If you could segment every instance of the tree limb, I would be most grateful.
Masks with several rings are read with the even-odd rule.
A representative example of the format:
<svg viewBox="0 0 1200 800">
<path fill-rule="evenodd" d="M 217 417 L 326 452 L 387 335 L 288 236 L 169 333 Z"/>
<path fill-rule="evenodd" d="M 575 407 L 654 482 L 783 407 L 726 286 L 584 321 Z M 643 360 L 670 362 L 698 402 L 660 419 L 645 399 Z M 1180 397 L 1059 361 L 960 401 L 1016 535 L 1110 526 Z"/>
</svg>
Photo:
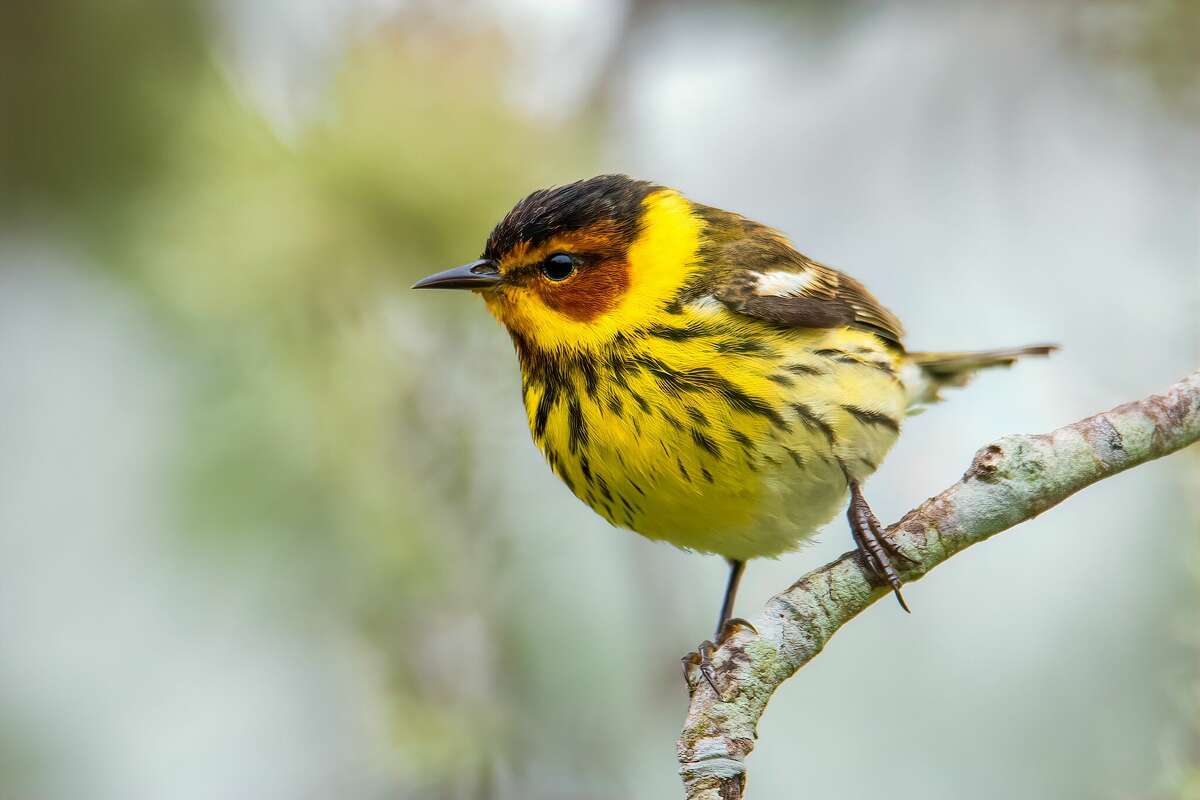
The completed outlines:
<svg viewBox="0 0 1200 800">
<path fill-rule="evenodd" d="M 914 581 L 956 553 L 1035 516 L 1096 481 L 1173 452 L 1200 440 L 1200 371 L 1173 385 L 1166 393 L 1123 405 L 1043 435 L 1009 435 L 979 450 L 962 480 L 912 510 L 887 530 L 887 537 L 913 562 L 900 571 L 905 581 Z M 703 679 L 690 681 L 695 686 L 677 752 L 688 800 L 740 800 L 745 784 L 744 758 L 753 750 L 757 723 L 775 689 L 820 652 L 835 631 L 888 591 L 854 551 L 808 574 L 769 601 L 753 623 L 758 631 L 738 630 L 713 657 L 717 683 L 724 697 L 718 697 Z"/>
</svg>

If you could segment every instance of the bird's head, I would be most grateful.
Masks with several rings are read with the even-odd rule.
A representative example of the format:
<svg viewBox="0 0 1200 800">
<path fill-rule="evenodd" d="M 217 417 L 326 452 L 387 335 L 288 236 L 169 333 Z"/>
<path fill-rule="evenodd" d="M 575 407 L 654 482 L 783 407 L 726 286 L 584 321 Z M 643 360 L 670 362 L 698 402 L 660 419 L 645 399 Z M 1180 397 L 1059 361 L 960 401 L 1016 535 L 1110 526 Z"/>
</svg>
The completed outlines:
<svg viewBox="0 0 1200 800">
<path fill-rule="evenodd" d="M 543 350 L 572 350 L 597 348 L 618 336 L 653 324 L 698 268 L 697 259 L 703 223 L 691 203 L 675 191 L 620 175 L 605 175 L 558 187 L 536 191 L 516 204 L 491 232 L 480 259 L 420 280 L 413 288 L 450 288 L 474 290 L 482 295 L 489 309 L 512 334 Z"/>
</svg>

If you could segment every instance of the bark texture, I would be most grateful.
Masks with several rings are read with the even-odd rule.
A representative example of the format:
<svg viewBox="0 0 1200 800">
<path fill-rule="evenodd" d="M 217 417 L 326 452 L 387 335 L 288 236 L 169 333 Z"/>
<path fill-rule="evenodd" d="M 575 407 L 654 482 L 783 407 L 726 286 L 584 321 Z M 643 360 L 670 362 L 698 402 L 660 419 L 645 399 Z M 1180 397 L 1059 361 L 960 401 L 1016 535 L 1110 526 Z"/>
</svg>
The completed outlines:
<svg viewBox="0 0 1200 800">
<path fill-rule="evenodd" d="M 1200 375 L 1198 371 L 1161 394 L 1129 403 L 1045 434 L 1007 436 L 979 450 L 961 480 L 911 511 L 886 531 L 888 537 L 913 563 L 897 562 L 905 582 L 914 581 L 958 552 L 1037 515 L 1094 482 L 1178 450 L 1200 440 Z M 774 691 L 819 652 L 841 626 L 888 592 L 886 588 L 867 568 L 855 551 L 809 573 L 769 601 L 753 622 L 759 633 L 739 629 L 713 657 L 720 698 L 697 673 L 689 677 L 694 688 L 685 725 L 676 747 L 687 800 L 737 800 L 743 796 L 746 778 L 745 759 L 754 747 L 757 723 Z"/>
</svg>

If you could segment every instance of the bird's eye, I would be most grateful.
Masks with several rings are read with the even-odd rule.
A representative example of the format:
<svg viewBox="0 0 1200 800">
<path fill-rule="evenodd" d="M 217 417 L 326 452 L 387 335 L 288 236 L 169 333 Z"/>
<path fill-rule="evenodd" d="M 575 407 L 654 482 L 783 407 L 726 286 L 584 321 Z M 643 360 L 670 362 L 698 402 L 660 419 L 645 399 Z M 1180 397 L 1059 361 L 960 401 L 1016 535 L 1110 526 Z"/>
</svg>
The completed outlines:
<svg viewBox="0 0 1200 800">
<path fill-rule="evenodd" d="M 575 260 L 571 255 L 564 253 L 557 253 L 550 256 L 543 261 L 540 268 L 545 277 L 553 281 L 562 281 L 569 277 L 575 270 Z"/>
</svg>

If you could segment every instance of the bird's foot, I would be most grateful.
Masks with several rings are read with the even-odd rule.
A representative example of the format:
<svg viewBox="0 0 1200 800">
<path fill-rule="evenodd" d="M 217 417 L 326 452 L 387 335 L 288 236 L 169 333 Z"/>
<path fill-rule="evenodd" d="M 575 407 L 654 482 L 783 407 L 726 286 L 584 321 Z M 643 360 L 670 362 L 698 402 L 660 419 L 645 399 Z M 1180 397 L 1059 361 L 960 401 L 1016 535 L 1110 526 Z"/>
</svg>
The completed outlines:
<svg viewBox="0 0 1200 800">
<path fill-rule="evenodd" d="M 741 618 L 730 618 L 723 622 L 717 634 L 715 644 L 711 639 L 701 643 L 696 651 L 690 652 L 682 658 L 683 674 L 690 695 L 694 693 L 697 685 L 692 679 L 693 671 L 697 669 L 716 695 L 723 700 L 725 695 L 718 689 L 713 657 L 719 648 L 740 629 L 746 629 L 757 635 L 759 631 L 748 621 Z"/>
<path fill-rule="evenodd" d="M 870 570 L 881 580 L 885 581 L 891 588 L 903 610 L 911 613 L 900 591 L 903 584 L 892 558 L 902 559 L 912 566 L 917 563 L 901 551 L 885 537 L 882 527 L 864 497 L 857 481 L 850 481 L 851 497 L 847 515 L 853 537 L 858 550 Z"/>
</svg>

